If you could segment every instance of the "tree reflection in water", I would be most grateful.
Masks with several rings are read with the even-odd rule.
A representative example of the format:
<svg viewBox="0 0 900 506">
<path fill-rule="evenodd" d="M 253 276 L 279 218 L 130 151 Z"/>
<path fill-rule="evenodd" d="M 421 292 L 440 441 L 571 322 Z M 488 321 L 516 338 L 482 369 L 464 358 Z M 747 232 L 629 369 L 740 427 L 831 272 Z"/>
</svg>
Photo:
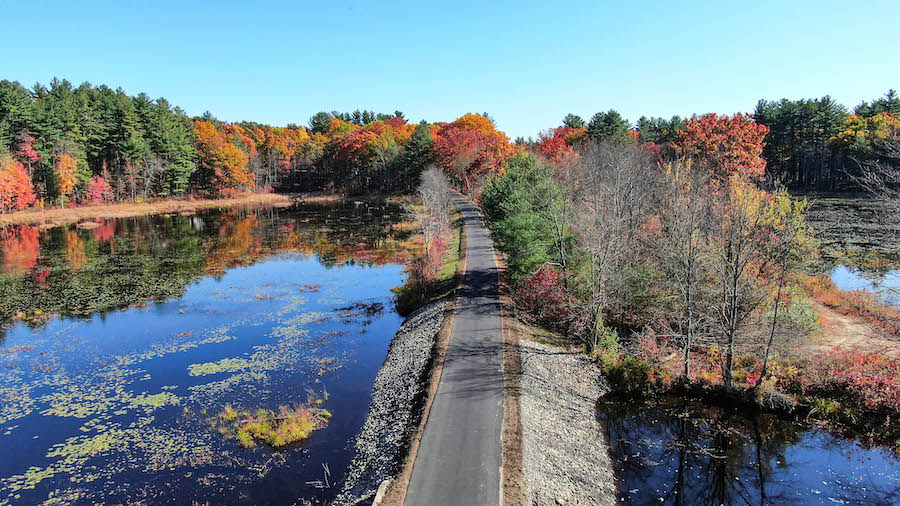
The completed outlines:
<svg viewBox="0 0 900 506">
<path fill-rule="evenodd" d="M 398 206 L 375 201 L 302 204 L 286 208 L 244 209 L 188 215 L 166 215 L 100 220 L 86 230 L 70 225 L 46 229 L 25 225 L 10 226 L 0 230 L 0 325 L 18 317 L 37 325 L 49 314 L 84 317 L 138 304 L 181 297 L 187 286 L 207 276 L 221 277 L 228 268 L 249 265 L 274 254 L 316 255 L 325 266 L 349 263 L 371 265 L 406 264 L 420 246 L 411 236 L 410 227 L 395 227 L 404 215 Z"/>
<path fill-rule="evenodd" d="M 598 416 L 605 423 L 616 467 L 621 502 L 629 504 L 672 504 L 677 505 L 846 503 L 851 504 L 897 504 L 900 499 L 900 460 L 888 450 L 880 448 L 866 448 L 857 441 L 833 435 L 822 429 L 767 414 L 754 414 L 704 405 L 699 401 L 686 401 L 676 398 L 663 398 L 655 403 L 639 404 L 604 399 L 598 406 Z"/>
</svg>

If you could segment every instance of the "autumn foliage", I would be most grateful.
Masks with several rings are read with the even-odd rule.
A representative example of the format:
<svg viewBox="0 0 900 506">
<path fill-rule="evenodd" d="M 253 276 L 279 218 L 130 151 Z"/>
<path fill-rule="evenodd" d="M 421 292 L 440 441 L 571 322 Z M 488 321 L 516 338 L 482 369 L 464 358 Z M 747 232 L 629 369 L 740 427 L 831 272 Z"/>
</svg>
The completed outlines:
<svg viewBox="0 0 900 506">
<path fill-rule="evenodd" d="M 36 201 L 32 184 L 27 172 L 20 162 L 7 155 L 0 154 L 0 210 L 5 211 L 12 211 L 24 209 L 31 205 Z"/>
<path fill-rule="evenodd" d="M 58 156 L 55 164 L 55 168 L 59 186 L 58 190 L 61 199 L 65 201 L 72 195 L 78 181 L 77 176 L 77 170 L 78 168 L 76 159 L 70 153 L 63 153 Z"/>
<path fill-rule="evenodd" d="M 502 172 L 503 162 L 515 152 L 506 135 L 496 129 L 491 121 L 485 116 L 474 114 L 466 114 L 453 122 L 441 125 L 434 135 L 434 153 L 438 164 L 464 192 L 476 192 L 486 180 Z"/>
<path fill-rule="evenodd" d="M 85 196 L 85 200 L 93 204 L 97 204 L 113 200 L 113 195 L 112 188 L 104 178 L 99 176 L 93 176 L 88 184 Z"/>
<path fill-rule="evenodd" d="M 201 162 L 199 168 L 209 174 L 209 180 L 213 190 L 220 193 L 231 193 L 253 187 L 255 178 L 248 170 L 248 156 L 235 142 L 242 142 L 250 152 L 255 152 L 255 147 L 250 138 L 246 136 L 243 130 L 233 125 L 227 125 L 219 130 L 212 122 L 198 120 L 194 123 L 196 139 L 195 148 Z"/>
<path fill-rule="evenodd" d="M 585 127 L 575 128 L 563 126 L 544 133 L 540 136 L 540 142 L 538 146 L 538 153 L 546 160 L 556 164 L 563 163 L 573 158 L 576 154 L 575 149 L 576 145 L 586 140 L 587 135 L 587 131 Z"/>
<path fill-rule="evenodd" d="M 762 178 L 765 174 L 765 161 L 762 157 L 764 141 L 768 128 L 753 121 L 749 115 L 739 114 L 732 116 L 722 116 L 713 113 L 687 120 L 684 130 L 679 131 L 675 149 L 680 156 L 694 159 L 706 165 L 717 180 L 723 181 L 735 175 L 742 178 Z"/>
</svg>

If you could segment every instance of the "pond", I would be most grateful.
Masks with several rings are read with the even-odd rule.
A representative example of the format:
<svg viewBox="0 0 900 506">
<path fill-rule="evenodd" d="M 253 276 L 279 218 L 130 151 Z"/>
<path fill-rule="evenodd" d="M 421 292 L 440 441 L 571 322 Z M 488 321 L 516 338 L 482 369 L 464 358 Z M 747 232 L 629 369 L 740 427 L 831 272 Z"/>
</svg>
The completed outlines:
<svg viewBox="0 0 900 506">
<path fill-rule="evenodd" d="M 862 290 L 876 294 L 884 301 L 893 305 L 900 305 L 900 269 L 895 268 L 873 269 L 863 269 L 851 267 L 844 265 L 838 265 L 830 272 L 830 277 L 837 287 L 842 290 Z"/>
<path fill-rule="evenodd" d="M 332 498 L 352 456 L 352 442 L 365 420 L 373 382 L 401 319 L 394 308 L 392 288 L 404 283 L 404 267 L 417 247 L 399 207 L 378 202 L 338 202 L 277 208 L 232 210 L 99 221 L 90 228 L 67 226 L 45 229 L 17 225 L 0 231 L 0 317 L 5 324 L 0 335 L 0 452 L 9 457 L 0 460 L 0 504 L 136 502 L 271 504 L 320 503 Z M 304 442 L 277 449 L 264 445 L 244 449 L 230 434 L 213 430 L 225 406 L 251 411 L 313 405 L 330 412 L 330 418 Z"/>
<path fill-rule="evenodd" d="M 687 505 L 752 504 L 858 504 L 872 505 L 900 503 L 900 459 L 888 449 L 865 446 L 851 437 L 842 437 L 810 424 L 780 418 L 771 414 L 750 414 L 745 411 L 706 406 L 702 402 L 671 397 L 666 397 L 653 403 L 602 401 L 598 404 L 598 416 L 606 426 L 616 468 L 620 501 L 624 504 L 683 504 Z"/>
</svg>

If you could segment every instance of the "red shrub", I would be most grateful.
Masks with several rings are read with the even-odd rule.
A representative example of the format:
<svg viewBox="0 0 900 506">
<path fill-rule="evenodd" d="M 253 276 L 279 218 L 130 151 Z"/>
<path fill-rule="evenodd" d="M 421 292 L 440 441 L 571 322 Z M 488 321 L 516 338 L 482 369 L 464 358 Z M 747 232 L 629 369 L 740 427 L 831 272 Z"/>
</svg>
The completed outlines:
<svg viewBox="0 0 900 506">
<path fill-rule="evenodd" d="M 900 412 L 900 360 L 875 353 L 864 353 L 838 347 L 820 355 L 800 360 L 790 365 L 781 364 L 775 374 L 779 380 L 779 386 L 793 393 L 817 395 L 847 400 L 874 411 L 885 411 Z"/>
<path fill-rule="evenodd" d="M 518 306 L 531 318 L 538 322 L 559 328 L 565 327 L 570 318 L 570 313 L 563 285 L 563 276 L 559 271 L 549 266 L 544 266 L 535 273 L 528 276 L 517 283 L 513 295 Z"/>
</svg>

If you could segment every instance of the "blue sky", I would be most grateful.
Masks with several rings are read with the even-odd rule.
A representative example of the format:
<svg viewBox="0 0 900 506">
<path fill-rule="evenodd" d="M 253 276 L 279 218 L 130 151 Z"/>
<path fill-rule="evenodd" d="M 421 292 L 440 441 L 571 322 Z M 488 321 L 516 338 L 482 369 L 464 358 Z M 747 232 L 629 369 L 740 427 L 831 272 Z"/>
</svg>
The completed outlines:
<svg viewBox="0 0 900 506">
<path fill-rule="evenodd" d="M 76 84 L 86 81 L 167 98 L 193 115 L 209 110 L 221 119 L 254 121 L 280 125 L 305 122 L 317 110 L 402 110 L 410 120 L 449 121 L 466 112 L 489 112 L 510 136 L 530 136 L 555 125 L 570 111 L 587 118 L 595 112 L 615 108 L 628 118 L 751 111 L 759 99 L 804 98 L 828 94 L 848 106 L 882 95 L 889 88 L 900 88 L 900 63 L 895 56 L 900 43 L 900 5 L 897 1 L 829 2 L 798 1 L 702 2 L 681 1 L 451 2 L 225 2 L 31 2 L 0 0 L 0 11 L 5 19 L 0 36 L 0 77 L 29 85 L 59 76 Z"/>
</svg>

